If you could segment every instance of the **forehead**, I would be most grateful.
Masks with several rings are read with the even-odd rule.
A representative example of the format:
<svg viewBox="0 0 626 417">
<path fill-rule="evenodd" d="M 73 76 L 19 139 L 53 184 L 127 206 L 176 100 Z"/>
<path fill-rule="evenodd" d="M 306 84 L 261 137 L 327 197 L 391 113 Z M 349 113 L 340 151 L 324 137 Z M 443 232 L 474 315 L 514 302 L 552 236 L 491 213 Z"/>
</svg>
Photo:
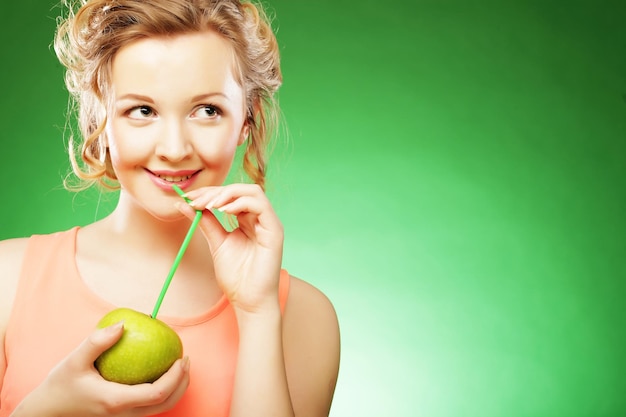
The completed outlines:
<svg viewBox="0 0 626 417">
<path fill-rule="evenodd" d="M 132 93 L 158 96 L 165 93 L 171 97 L 175 92 L 179 95 L 196 94 L 200 91 L 230 93 L 239 86 L 234 78 L 234 51 L 228 41 L 214 32 L 209 31 L 164 37 L 150 37 L 137 40 L 121 48 L 114 57 L 111 69 L 111 79 L 114 95 Z"/>
</svg>

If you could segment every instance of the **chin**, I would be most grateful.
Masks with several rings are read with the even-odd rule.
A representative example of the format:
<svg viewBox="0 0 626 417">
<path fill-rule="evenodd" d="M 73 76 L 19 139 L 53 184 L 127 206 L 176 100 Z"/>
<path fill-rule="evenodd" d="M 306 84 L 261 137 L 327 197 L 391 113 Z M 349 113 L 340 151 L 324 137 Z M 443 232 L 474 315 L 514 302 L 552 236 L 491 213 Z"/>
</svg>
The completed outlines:
<svg viewBox="0 0 626 417">
<path fill-rule="evenodd" d="M 157 220 L 162 222 L 171 223 L 179 222 L 183 221 L 189 221 L 187 217 L 182 213 L 175 208 L 172 208 L 168 210 L 162 210 L 146 209 L 147 213 Z"/>
</svg>

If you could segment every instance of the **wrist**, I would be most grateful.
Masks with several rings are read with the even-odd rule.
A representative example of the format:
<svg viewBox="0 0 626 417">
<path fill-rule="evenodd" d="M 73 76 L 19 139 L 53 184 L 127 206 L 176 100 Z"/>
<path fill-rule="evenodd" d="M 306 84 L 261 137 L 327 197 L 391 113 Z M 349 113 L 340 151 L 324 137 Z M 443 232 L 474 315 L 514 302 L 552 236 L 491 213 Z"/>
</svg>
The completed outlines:
<svg viewBox="0 0 626 417">
<path fill-rule="evenodd" d="M 269 303 L 264 306 L 252 309 L 248 309 L 235 307 L 235 314 L 237 318 L 238 325 L 241 329 L 250 326 L 255 328 L 273 326 L 278 325 L 282 325 L 282 316 L 278 300 L 274 303 Z"/>
<path fill-rule="evenodd" d="M 47 407 L 48 402 L 43 397 L 40 392 L 41 388 L 39 387 L 28 395 L 21 401 L 10 415 L 10 417 L 59 417 L 62 415 L 51 411 L 51 407 Z"/>
</svg>

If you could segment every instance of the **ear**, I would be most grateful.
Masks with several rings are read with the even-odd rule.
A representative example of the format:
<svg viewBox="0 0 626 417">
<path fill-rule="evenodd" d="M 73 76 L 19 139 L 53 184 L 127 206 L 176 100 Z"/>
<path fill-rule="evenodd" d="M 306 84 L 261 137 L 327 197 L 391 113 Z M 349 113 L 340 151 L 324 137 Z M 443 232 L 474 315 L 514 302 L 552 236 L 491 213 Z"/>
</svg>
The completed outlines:
<svg viewBox="0 0 626 417">
<path fill-rule="evenodd" d="M 250 128 L 248 122 L 245 122 L 241 130 L 239 139 L 237 145 L 239 146 L 243 144 L 246 140 L 247 139 L 250 132 Z"/>
</svg>

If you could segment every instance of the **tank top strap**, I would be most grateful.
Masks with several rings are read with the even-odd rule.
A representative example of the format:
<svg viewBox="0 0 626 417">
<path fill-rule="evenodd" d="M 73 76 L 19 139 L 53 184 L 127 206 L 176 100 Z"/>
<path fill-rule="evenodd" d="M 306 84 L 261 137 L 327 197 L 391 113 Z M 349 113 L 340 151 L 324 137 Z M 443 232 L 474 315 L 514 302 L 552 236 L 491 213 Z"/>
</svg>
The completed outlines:
<svg viewBox="0 0 626 417">
<path fill-rule="evenodd" d="M 284 314 L 285 309 L 289 292 L 290 284 L 290 276 L 287 270 L 281 269 L 279 281 L 279 298 L 281 313 Z"/>
<path fill-rule="evenodd" d="M 64 274 L 70 273 L 73 269 L 70 261 L 74 259 L 73 254 L 78 226 L 69 230 L 45 235 L 32 235 L 28 240 L 25 251 L 12 313 L 8 324 L 10 328 L 12 323 L 20 323 L 21 309 L 31 305 L 39 305 L 41 299 L 55 296 L 46 290 L 59 291 L 52 281 L 51 277 L 57 277 L 60 270 Z"/>
</svg>

